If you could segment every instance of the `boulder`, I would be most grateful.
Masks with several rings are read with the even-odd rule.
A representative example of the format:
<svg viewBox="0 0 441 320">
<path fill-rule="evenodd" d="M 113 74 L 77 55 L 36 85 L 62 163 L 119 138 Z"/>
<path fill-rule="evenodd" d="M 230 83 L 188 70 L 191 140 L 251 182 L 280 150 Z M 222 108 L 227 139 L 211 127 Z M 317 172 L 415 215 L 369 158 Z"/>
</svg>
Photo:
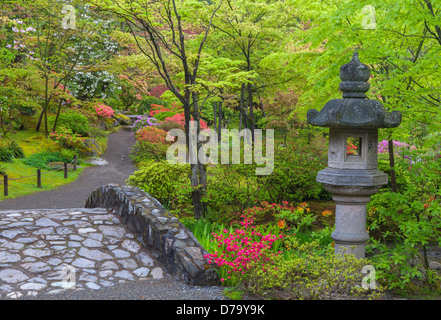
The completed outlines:
<svg viewBox="0 0 441 320">
<path fill-rule="evenodd" d="M 84 139 L 83 144 L 80 150 L 80 153 L 82 157 L 97 157 L 101 156 L 103 152 L 100 143 L 96 140 L 92 138 L 88 138 Z"/>
<path fill-rule="evenodd" d="M 125 126 L 130 125 L 132 124 L 132 120 L 127 116 L 122 114 L 115 114 L 114 117 L 119 124 L 120 125 Z"/>
<path fill-rule="evenodd" d="M 102 166 L 110 164 L 105 160 L 101 158 L 96 157 L 92 157 L 84 160 L 85 163 L 88 163 L 93 165 Z"/>
</svg>

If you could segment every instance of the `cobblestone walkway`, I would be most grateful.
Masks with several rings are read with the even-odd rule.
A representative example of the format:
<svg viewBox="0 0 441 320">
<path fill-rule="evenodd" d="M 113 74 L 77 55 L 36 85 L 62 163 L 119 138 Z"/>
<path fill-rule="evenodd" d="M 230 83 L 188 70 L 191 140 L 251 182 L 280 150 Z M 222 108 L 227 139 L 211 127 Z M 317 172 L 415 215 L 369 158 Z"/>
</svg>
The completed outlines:
<svg viewBox="0 0 441 320">
<path fill-rule="evenodd" d="M 26 296 L 36 296 L 42 293 L 52 294 L 70 290 L 96 290 L 106 287 L 111 287 L 116 284 L 145 279 L 162 279 L 164 272 L 154 258 L 150 256 L 134 236 L 116 216 L 102 208 L 80 209 L 51 209 L 9 210 L 0 212 L 0 299 L 11 299 Z"/>
</svg>

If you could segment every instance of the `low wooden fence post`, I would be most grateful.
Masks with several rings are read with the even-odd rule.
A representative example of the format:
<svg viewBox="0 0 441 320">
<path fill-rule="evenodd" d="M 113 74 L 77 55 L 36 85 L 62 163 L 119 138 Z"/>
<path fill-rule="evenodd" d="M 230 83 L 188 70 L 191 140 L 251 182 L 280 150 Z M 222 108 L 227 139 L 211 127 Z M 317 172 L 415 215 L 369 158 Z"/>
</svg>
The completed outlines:
<svg viewBox="0 0 441 320">
<path fill-rule="evenodd" d="M 4 196 L 8 196 L 8 175 L 5 174 L 4 177 Z"/>
<path fill-rule="evenodd" d="M 64 178 L 67 178 L 67 163 L 64 163 Z"/>
<path fill-rule="evenodd" d="M 73 170 L 76 171 L 77 169 L 77 155 L 74 155 L 73 166 Z"/>
<path fill-rule="evenodd" d="M 41 169 L 37 169 L 37 187 L 40 188 L 41 188 Z"/>
</svg>

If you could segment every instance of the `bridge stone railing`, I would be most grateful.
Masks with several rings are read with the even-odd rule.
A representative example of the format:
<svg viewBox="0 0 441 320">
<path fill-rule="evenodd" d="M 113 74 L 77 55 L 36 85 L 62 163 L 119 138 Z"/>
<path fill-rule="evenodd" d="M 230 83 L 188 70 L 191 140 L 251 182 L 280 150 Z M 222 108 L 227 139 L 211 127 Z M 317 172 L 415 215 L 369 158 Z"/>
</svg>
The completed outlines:
<svg viewBox="0 0 441 320">
<path fill-rule="evenodd" d="M 112 209 L 113 213 L 120 217 L 129 230 L 133 232 L 145 247 L 151 250 L 153 254 L 163 265 L 168 272 L 177 279 L 189 284 L 202 286 L 219 284 L 217 273 L 203 256 L 208 253 L 200 244 L 194 236 L 178 219 L 167 212 L 160 202 L 139 188 L 130 186 L 121 186 L 114 184 L 110 184 L 101 187 L 91 193 L 86 202 L 85 208 L 102 207 Z"/>
</svg>

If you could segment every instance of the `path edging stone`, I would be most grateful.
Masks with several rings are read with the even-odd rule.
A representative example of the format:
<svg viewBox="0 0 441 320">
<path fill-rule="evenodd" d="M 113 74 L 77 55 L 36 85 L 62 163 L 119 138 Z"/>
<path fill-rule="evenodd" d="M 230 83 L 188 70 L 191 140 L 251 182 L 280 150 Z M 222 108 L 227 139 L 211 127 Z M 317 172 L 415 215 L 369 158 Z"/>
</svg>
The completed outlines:
<svg viewBox="0 0 441 320">
<path fill-rule="evenodd" d="M 219 279 L 214 268 L 203 256 L 208 253 L 201 245 L 190 230 L 189 230 L 166 210 L 157 199 L 137 187 L 129 186 L 122 186 L 115 184 L 107 184 L 92 192 L 86 202 L 85 208 L 103 207 L 110 210 L 121 218 L 123 222 L 137 237 L 140 242 L 153 253 L 171 275 L 187 284 L 202 286 L 220 285 Z"/>
</svg>

